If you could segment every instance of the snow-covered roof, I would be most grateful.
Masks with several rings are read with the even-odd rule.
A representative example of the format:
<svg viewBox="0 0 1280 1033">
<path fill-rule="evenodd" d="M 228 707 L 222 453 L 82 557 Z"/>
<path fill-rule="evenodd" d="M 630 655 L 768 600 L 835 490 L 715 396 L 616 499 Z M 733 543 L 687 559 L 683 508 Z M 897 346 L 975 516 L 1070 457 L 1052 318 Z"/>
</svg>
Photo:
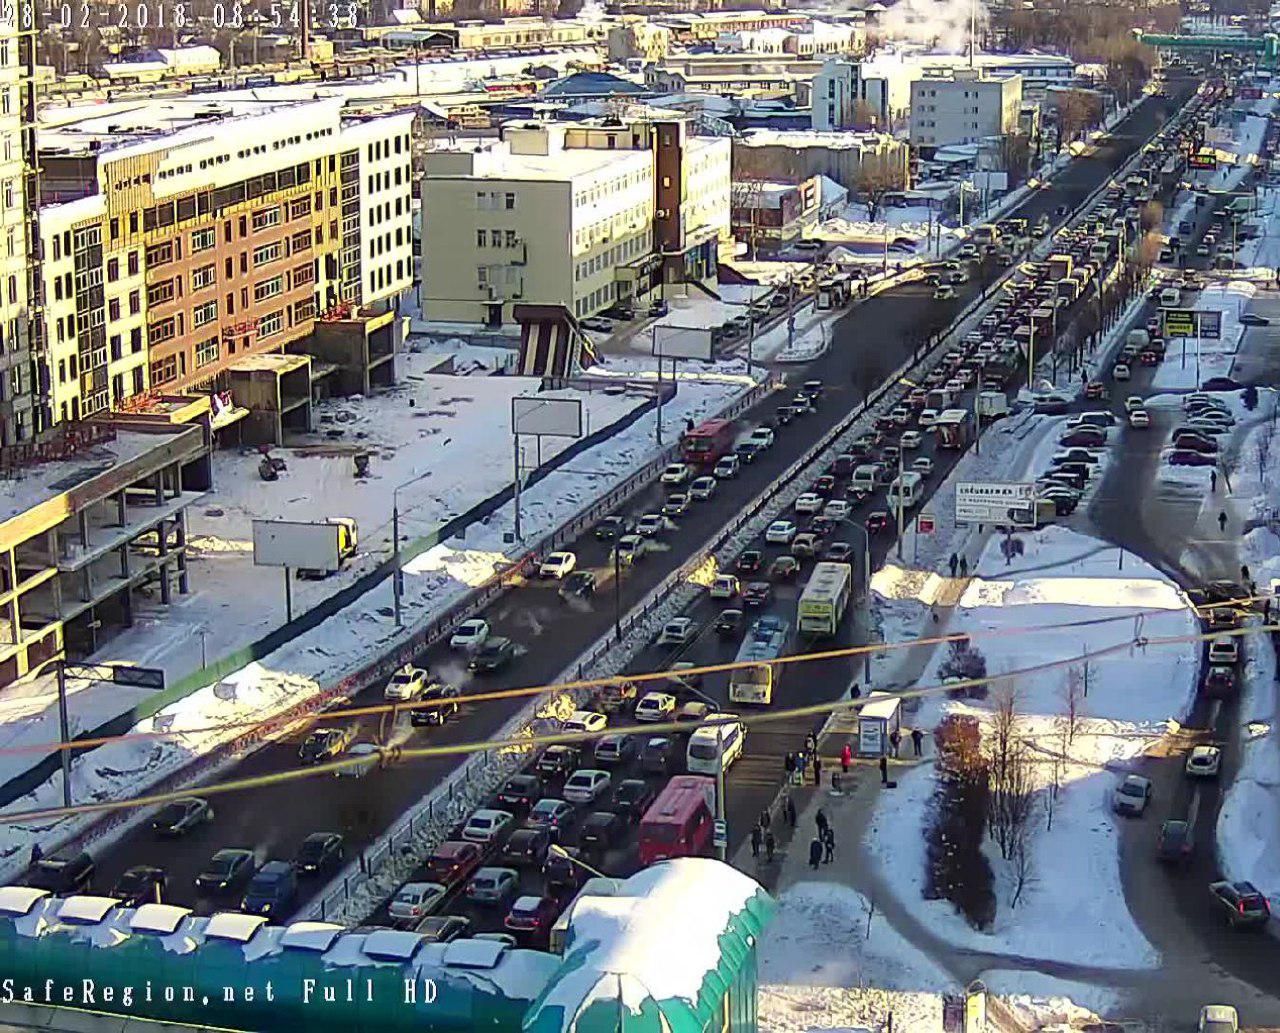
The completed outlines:
<svg viewBox="0 0 1280 1033">
<path fill-rule="evenodd" d="M 211 918 L 204 931 L 205 939 L 210 940 L 225 940 L 243 944 L 248 942 L 268 922 L 265 917 L 250 915 L 237 912 L 220 912 Z"/>
<path fill-rule="evenodd" d="M 109 897 L 86 895 L 77 895 L 64 899 L 58 914 L 59 921 L 70 924 L 95 924 L 102 921 L 111 911 L 119 905 L 119 901 Z"/>
<path fill-rule="evenodd" d="M 849 193 L 848 189 L 825 175 L 819 175 L 819 182 L 821 197 L 821 202 L 824 206 L 837 203 L 842 200 L 847 198 Z"/>
<path fill-rule="evenodd" d="M 0 913 L 15 916 L 20 916 L 28 914 L 40 899 L 50 896 L 49 891 L 32 887 L 20 886 L 6 886 L 0 888 Z"/>
<path fill-rule="evenodd" d="M 753 129 L 734 142 L 734 146 L 781 146 L 794 149 L 813 147 L 820 147 L 833 150 L 842 149 L 858 149 L 879 146 L 885 138 L 884 134 L 847 131 L 789 130 Z"/>
<path fill-rule="evenodd" d="M 281 947 L 285 949 L 324 952 L 332 946 L 334 941 L 344 930 L 342 926 L 330 923 L 301 921 L 294 923 L 287 928 L 280 941 Z"/>
<path fill-rule="evenodd" d="M 364 955 L 374 960 L 407 961 L 421 948 L 424 942 L 422 935 L 413 932 L 390 929 L 380 929 L 370 933 L 364 940 L 361 948 Z"/>
<path fill-rule="evenodd" d="M 582 1033 L 605 1033 L 622 1029 L 660 1031 L 704 1028 L 722 997 L 725 986 L 732 983 L 774 908 L 772 900 L 750 877 L 707 858 L 679 858 L 654 865 L 624 881 L 615 897 L 582 896 L 571 910 L 563 964 L 525 1019 L 525 1033 L 556 1033 L 572 1029 Z"/>
<path fill-rule="evenodd" d="M 132 931 L 169 935 L 176 931 L 181 922 L 192 913 L 190 909 L 162 903 L 149 903 L 141 906 L 137 909 L 130 920 L 129 927 Z"/>
</svg>

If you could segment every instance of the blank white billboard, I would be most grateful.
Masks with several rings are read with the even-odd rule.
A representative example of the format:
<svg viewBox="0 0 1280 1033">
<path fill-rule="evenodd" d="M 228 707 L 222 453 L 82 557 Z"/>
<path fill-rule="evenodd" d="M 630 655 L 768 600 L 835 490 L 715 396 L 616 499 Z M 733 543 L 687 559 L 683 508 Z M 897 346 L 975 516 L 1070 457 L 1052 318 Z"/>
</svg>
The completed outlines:
<svg viewBox="0 0 1280 1033">
<path fill-rule="evenodd" d="M 340 570 L 339 526 L 331 523 L 275 520 L 253 520 L 253 544 L 254 564 L 259 565 L 330 572 Z"/>
<path fill-rule="evenodd" d="M 700 360 L 709 361 L 712 355 L 712 335 L 710 329 L 704 328 L 682 327 L 658 324 L 653 329 L 653 354 L 659 358 Z"/>
<path fill-rule="evenodd" d="M 582 402 L 578 399 L 546 398 L 535 396 L 514 396 L 512 400 L 512 433 L 519 435 L 542 436 L 556 436 L 578 438 L 583 436 Z"/>
</svg>

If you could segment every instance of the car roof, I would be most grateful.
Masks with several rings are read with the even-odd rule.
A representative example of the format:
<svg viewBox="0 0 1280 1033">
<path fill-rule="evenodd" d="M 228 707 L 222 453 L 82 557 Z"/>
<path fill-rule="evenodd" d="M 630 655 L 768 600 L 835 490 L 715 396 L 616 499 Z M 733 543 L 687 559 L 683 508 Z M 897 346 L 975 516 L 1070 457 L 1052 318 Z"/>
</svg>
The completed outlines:
<svg viewBox="0 0 1280 1033">
<path fill-rule="evenodd" d="M 478 851 L 479 848 L 475 844 L 464 841 L 453 840 L 441 843 L 433 852 L 433 856 L 448 857 L 452 857 L 462 853 Z"/>
</svg>

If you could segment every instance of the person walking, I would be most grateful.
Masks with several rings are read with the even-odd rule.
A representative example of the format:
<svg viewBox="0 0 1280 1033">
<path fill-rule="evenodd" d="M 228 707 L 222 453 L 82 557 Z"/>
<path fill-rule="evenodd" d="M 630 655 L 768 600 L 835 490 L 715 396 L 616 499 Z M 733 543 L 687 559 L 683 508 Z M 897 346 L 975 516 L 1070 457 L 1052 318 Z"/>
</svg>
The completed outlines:
<svg viewBox="0 0 1280 1033">
<path fill-rule="evenodd" d="M 851 765 L 852 757 L 852 753 L 850 745 L 846 742 L 842 748 L 840 757 L 841 767 L 844 774 L 848 773 Z"/>
<path fill-rule="evenodd" d="M 43 858 L 43 852 L 38 841 L 32 844 L 30 852 L 30 858 L 29 865 L 34 868 Z"/>
<path fill-rule="evenodd" d="M 753 858 L 758 858 L 763 840 L 763 833 L 761 828 L 758 824 L 751 831 L 750 839 Z"/>
<path fill-rule="evenodd" d="M 918 757 L 922 757 L 922 750 L 923 732 L 917 728 L 911 730 L 911 737 L 913 745 L 914 756 Z"/>
<path fill-rule="evenodd" d="M 792 780 L 795 768 L 795 755 L 789 751 L 785 756 L 784 763 L 788 783 Z"/>
<path fill-rule="evenodd" d="M 1211 492 L 1216 492 L 1218 476 L 1216 470 L 1211 470 Z"/>
<path fill-rule="evenodd" d="M 819 808 L 815 816 L 815 822 L 819 835 L 824 834 L 829 825 L 828 819 L 823 810 Z"/>
<path fill-rule="evenodd" d="M 1225 534 L 1225 531 L 1228 520 L 1227 514 L 1223 510 L 1218 517 L 1218 521 L 1220 529 L 1220 533 Z"/>
<path fill-rule="evenodd" d="M 807 734 L 805 742 L 805 752 L 811 755 L 817 753 L 817 739 L 815 734 L 812 731 Z"/>
<path fill-rule="evenodd" d="M 831 863 L 834 857 L 834 831 L 829 826 L 825 835 L 824 844 L 825 851 L 824 855 L 824 863 Z"/>
<path fill-rule="evenodd" d="M 1249 567 L 1246 565 L 1242 565 L 1240 569 L 1242 582 L 1247 585 L 1251 580 Z"/>
<path fill-rule="evenodd" d="M 887 775 L 887 755 L 882 754 L 879 759 L 879 766 L 882 784 L 883 785 L 887 784 L 888 780 Z"/>
<path fill-rule="evenodd" d="M 819 786 L 821 782 L 821 759 L 819 754 L 815 753 L 813 757 L 813 766 L 814 782 L 815 786 Z"/>
<path fill-rule="evenodd" d="M 771 816 L 769 808 L 765 807 L 761 812 L 758 822 L 759 827 L 766 832 L 771 826 Z"/>
<path fill-rule="evenodd" d="M 786 814 L 786 818 L 789 826 L 794 829 L 797 823 L 797 816 L 794 803 L 789 795 L 784 802 L 784 809 Z"/>
<path fill-rule="evenodd" d="M 959 564 L 959 557 L 954 551 L 950 556 L 949 561 L 950 573 L 952 578 L 955 578 L 957 572 L 957 568 Z"/>
<path fill-rule="evenodd" d="M 969 566 L 968 564 L 967 557 L 961 556 L 959 562 L 959 572 L 961 578 L 967 578 Z"/>
<path fill-rule="evenodd" d="M 895 759 L 899 756 L 901 737 L 899 730 L 895 728 L 890 734 L 890 742 Z"/>
<path fill-rule="evenodd" d="M 776 839 L 772 831 L 766 831 L 764 838 L 766 861 L 771 863 L 774 859 L 776 847 Z"/>
<path fill-rule="evenodd" d="M 820 838 L 814 837 L 810 843 L 809 852 L 809 863 L 812 868 L 816 870 L 820 867 L 821 861 L 824 851 L 824 847 Z"/>
</svg>

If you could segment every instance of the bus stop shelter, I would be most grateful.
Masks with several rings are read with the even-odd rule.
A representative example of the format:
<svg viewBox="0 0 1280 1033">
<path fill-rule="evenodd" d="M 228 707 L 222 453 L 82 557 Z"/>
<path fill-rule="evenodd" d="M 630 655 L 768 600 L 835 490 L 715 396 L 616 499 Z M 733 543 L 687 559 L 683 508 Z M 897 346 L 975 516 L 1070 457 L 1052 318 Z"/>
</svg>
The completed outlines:
<svg viewBox="0 0 1280 1033">
<path fill-rule="evenodd" d="M 890 735 L 901 728 L 901 698 L 885 692 L 872 692 L 868 698 L 868 702 L 858 711 L 858 731 L 856 743 L 856 754 L 862 758 L 878 758 L 891 753 Z"/>
</svg>

